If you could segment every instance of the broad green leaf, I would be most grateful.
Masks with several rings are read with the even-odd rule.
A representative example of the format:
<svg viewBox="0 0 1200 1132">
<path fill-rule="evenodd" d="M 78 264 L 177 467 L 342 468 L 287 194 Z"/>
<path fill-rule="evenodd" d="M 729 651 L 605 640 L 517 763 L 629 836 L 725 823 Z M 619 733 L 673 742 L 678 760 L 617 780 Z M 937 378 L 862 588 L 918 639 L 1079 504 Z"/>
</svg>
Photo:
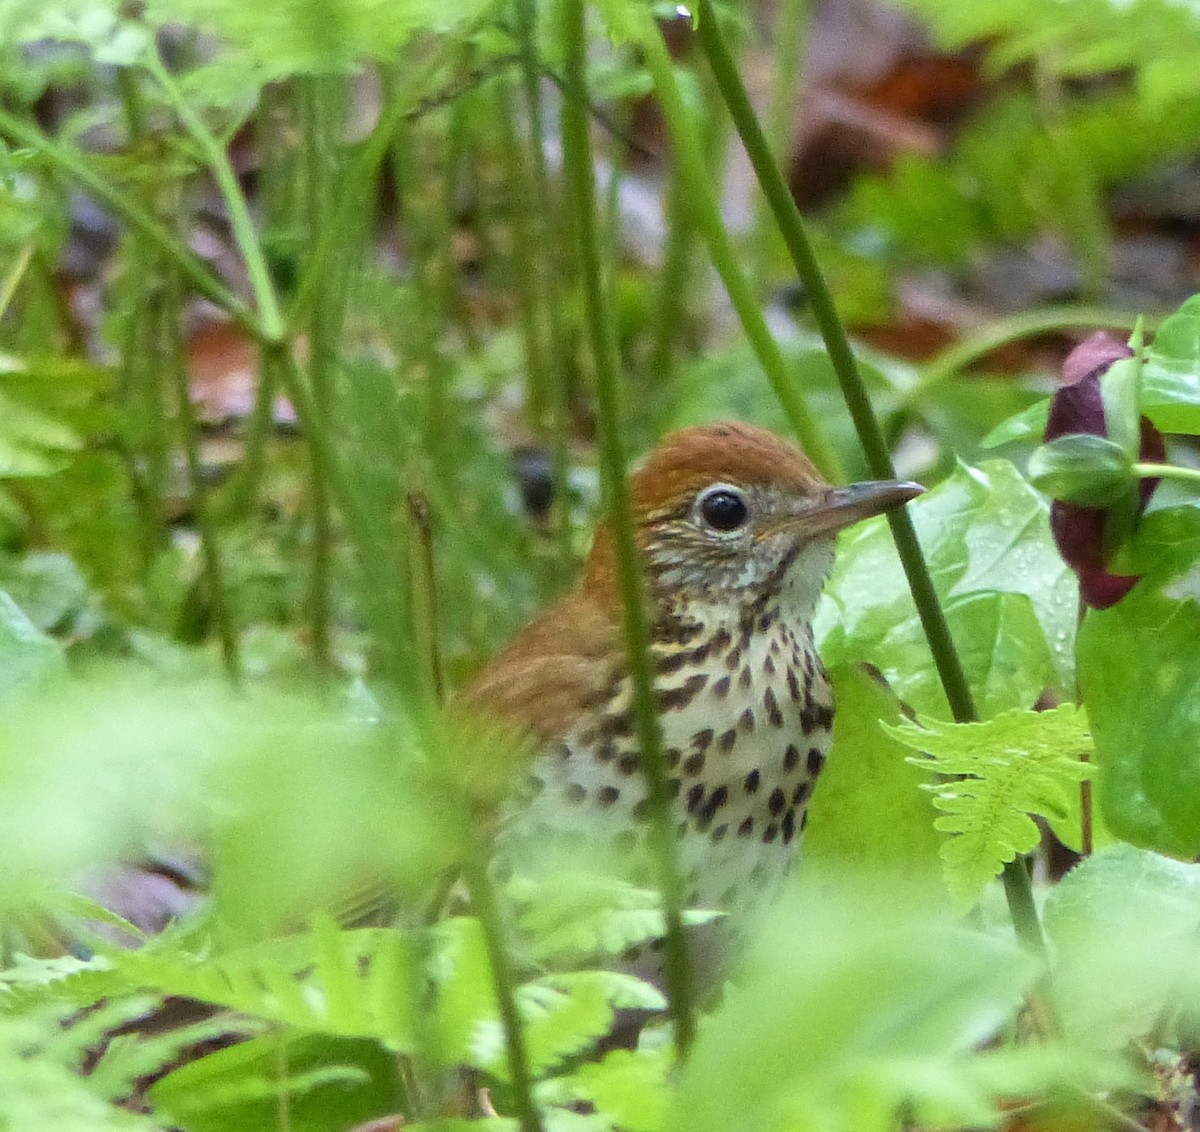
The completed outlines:
<svg viewBox="0 0 1200 1132">
<path fill-rule="evenodd" d="M 1046 687 L 1067 696 L 1073 692 L 1073 643 L 1078 599 L 1076 582 L 1056 551 L 1048 527 L 1048 505 L 1009 462 L 996 460 L 974 468 L 962 465 L 946 480 L 908 506 L 982 714 L 986 716 L 1016 707 L 1031 708 Z M 879 668 L 899 697 L 921 713 L 949 718 L 949 711 L 885 521 L 871 520 L 842 535 L 836 566 L 816 618 L 817 639 L 827 663 L 868 661 Z"/>
<path fill-rule="evenodd" d="M 682 1074 L 665 1128 L 690 1132 L 726 1132 L 730 1129 L 821 1129 L 825 1132 L 890 1132 L 906 1119 L 922 1125 L 922 1117 L 938 1115 L 938 1128 L 978 1123 L 999 1096 L 1017 1093 L 1030 1082 L 1023 1074 L 999 1073 L 986 1085 L 972 1076 L 976 1047 L 1016 1016 L 1022 994 L 1037 976 L 1037 965 L 1013 943 L 953 926 L 900 885 L 857 888 L 849 875 L 837 901 L 784 901 L 759 933 L 740 979 L 729 988 L 721 1008 L 704 1025 Z"/>
<path fill-rule="evenodd" d="M 1042 445 L 1033 452 L 1028 462 L 1028 478 L 1033 485 L 1053 498 L 1092 507 L 1104 507 L 1121 499 L 1128 494 L 1133 480 L 1132 459 L 1121 446 L 1100 436 L 1079 433 L 1060 437 Z"/>
<path fill-rule="evenodd" d="M 997 425 L 980 443 L 980 447 L 984 449 L 995 448 L 1007 443 L 1044 435 L 1049 413 L 1050 399 L 1046 398 Z"/>
<path fill-rule="evenodd" d="M 974 906 L 985 886 L 999 874 L 1006 863 L 1037 846 L 1040 836 L 1034 817 L 1046 818 L 1078 830 L 1080 809 L 1079 783 L 1091 777 L 1093 768 L 1083 759 L 1092 749 L 1085 715 L 1071 704 L 1048 712 L 1007 711 L 984 723 L 955 724 L 926 720 L 884 726 L 889 736 L 922 754 L 910 761 L 928 773 L 945 777 L 925 787 L 933 794 L 935 807 L 946 815 L 936 819 L 936 829 L 950 836 L 941 846 L 947 884 L 954 898 L 965 908 Z"/>
<path fill-rule="evenodd" d="M 836 708 L 832 752 L 820 778 L 811 803 L 800 871 L 804 884 L 837 885 L 848 872 L 864 875 L 886 871 L 918 887 L 941 875 L 937 857 L 939 839 L 933 827 L 935 813 L 928 794 L 921 789 L 927 778 L 906 759 L 907 749 L 888 737 L 880 725 L 884 721 L 895 723 L 904 717 L 893 693 L 859 666 L 842 666 L 832 671 Z"/>
<path fill-rule="evenodd" d="M 1141 406 L 1143 411 L 1159 429 L 1165 432 L 1194 435 L 1200 433 L 1200 295 L 1187 301 L 1161 325 L 1147 354 L 1143 375 Z"/>
<path fill-rule="evenodd" d="M 65 674 L 65 665 L 61 646 L 41 631 L 4 591 L 0 591 L 0 706 L 12 700 L 14 695 L 37 688 L 47 681 Z"/>
<path fill-rule="evenodd" d="M 1056 956 L 1052 988 L 1057 1015 L 1070 1037 L 1091 1047 L 1114 1050 L 1152 1034 L 1174 1009 L 1196 1010 L 1200 1005 L 1200 982 L 1196 970 L 1196 939 L 1200 924 L 1200 866 L 1187 864 L 1127 845 L 1114 845 L 1083 861 L 1048 893 L 1043 924 Z"/>
<path fill-rule="evenodd" d="M 1200 855 L 1200 567 L 1200 509 L 1181 507 L 1147 516 L 1131 550 L 1131 564 L 1150 572 L 1129 595 L 1111 609 L 1089 611 L 1080 632 L 1078 650 L 1081 692 L 1091 721 L 1099 770 L 1097 798 L 1112 833 L 1140 846 L 1186 857 Z"/>
</svg>

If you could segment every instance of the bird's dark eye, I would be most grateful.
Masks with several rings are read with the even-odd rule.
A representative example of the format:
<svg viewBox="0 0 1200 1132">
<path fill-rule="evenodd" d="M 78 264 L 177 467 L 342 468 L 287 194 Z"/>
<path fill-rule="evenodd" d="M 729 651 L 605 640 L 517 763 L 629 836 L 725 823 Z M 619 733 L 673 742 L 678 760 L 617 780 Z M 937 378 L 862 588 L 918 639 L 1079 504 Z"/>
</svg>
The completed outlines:
<svg viewBox="0 0 1200 1132">
<path fill-rule="evenodd" d="M 713 529 L 723 532 L 731 532 L 745 525 L 749 517 L 749 510 L 745 500 L 741 494 L 732 488 L 721 487 L 710 491 L 700 499 L 699 511 L 705 523 Z"/>
</svg>

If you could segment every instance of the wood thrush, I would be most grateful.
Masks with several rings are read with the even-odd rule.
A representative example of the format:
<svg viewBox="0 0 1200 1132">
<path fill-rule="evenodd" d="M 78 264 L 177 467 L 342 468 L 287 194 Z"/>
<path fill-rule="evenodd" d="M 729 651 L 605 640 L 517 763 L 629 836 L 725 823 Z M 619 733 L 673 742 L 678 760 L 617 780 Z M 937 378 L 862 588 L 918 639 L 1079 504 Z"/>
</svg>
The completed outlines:
<svg viewBox="0 0 1200 1132">
<path fill-rule="evenodd" d="M 672 433 L 631 479 L 630 491 L 646 583 L 658 707 L 688 905 L 736 912 L 780 883 L 797 853 L 813 788 L 830 746 L 833 705 L 829 681 L 814 647 L 811 619 L 833 562 L 837 530 L 905 502 L 923 491 L 917 484 L 889 481 L 831 487 L 796 449 L 768 432 L 741 423 L 721 423 Z M 527 789 L 511 808 L 500 836 L 501 847 L 523 846 L 527 857 L 555 853 L 554 845 L 604 843 L 629 856 L 637 853 L 645 835 L 646 789 L 634 727 L 613 546 L 606 524 L 600 524 L 581 585 L 522 632 L 462 694 L 468 707 L 514 724 L 537 742 Z"/>
</svg>

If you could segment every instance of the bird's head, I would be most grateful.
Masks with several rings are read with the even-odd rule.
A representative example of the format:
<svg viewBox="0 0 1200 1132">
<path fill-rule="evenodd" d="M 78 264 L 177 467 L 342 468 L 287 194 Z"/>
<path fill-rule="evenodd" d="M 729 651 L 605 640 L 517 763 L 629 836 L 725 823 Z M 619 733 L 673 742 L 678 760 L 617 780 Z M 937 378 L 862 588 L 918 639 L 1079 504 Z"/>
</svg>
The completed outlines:
<svg viewBox="0 0 1200 1132">
<path fill-rule="evenodd" d="M 873 481 L 841 487 L 831 487 L 797 449 L 769 432 L 743 423 L 725 422 L 682 430 L 669 435 L 630 481 L 630 494 L 639 541 L 654 601 L 672 606 L 701 603 L 738 611 L 780 598 L 791 616 L 810 619 L 832 564 L 836 534 L 842 528 L 910 500 L 923 490 L 918 484 L 895 481 Z M 589 564 L 589 581 L 600 585 L 614 566 L 608 532 L 602 527 Z"/>
</svg>

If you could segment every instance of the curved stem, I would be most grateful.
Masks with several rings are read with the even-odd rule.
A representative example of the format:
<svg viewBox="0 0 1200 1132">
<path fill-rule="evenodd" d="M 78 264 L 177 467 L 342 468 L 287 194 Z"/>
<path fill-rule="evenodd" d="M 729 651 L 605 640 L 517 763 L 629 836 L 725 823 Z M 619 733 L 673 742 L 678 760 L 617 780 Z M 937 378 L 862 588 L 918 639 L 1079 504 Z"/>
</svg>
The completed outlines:
<svg viewBox="0 0 1200 1132">
<path fill-rule="evenodd" d="M 226 311 L 240 327 L 257 339 L 263 337 L 258 321 L 242 301 L 218 279 L 190 249 L 128 194 L 93 170 L 81 154 L 48 138 L 34 127 L 0 109 L 0 132 L 19 144 L 33 149 L 80 185 L 161 252 L 167 261 L 175 265 L 197 292 Z"/>
<path fill-rule="evenodd" d="M 585 90 L 586 43 L 584 32 L 584 0 L 568 0 L 563 6 L 563 28 L 568 86 L 578 96 L 565 98 L 563 110 L 564 171 L 575 231 L 588 332 L 594 365 L 602 464 L 616 554 L 617 575 L 624 613 L 624 634 L 633 690 L 634 721 L 646 781 L 650 839 L 664 904 L 667 988 L 675 1022 L 675 1042 L 680 1058 L 686 1055 L 695 1033 L 688 951 L 682 916 L 683 884 L 670 815 L 670 805 L 649 653 L 650 638 L 632 509 L 625 478 L 626 466 L 619 407 L 618 356 L 606 290 L 602 280 L 595 212 L 595 182 Z"/>
<path fill-rule="evenodd" d="M 1159 478 L 1200 485 L 1200 469 L 1168 464 L 1143 463 L 1139 462 L 1132 465 L 1132 471 L 1138 478 Z"/>
<path fill-rule="evenodd" d="M 284 337 L 285 329 L 281 308 L 247 204 L 224 149 L 189 104 L 156 52 L 150 52 L 146 60 L 147 68 L 163 90 L 182 124 L 198 146 L 225 200 L 235 241 L 244 261 L 259 313 L 260 333 L 269 341 L 279 341 Z"/>
<path fill-rule="evenodd" d="M 1016 315 L 997 320 L 950 346 L 925 364 L 918 382 L 902 394 L 900 409 L 911 408 L 947 381 L 984 356 L 1010 343 L 1033 336 L 1084 327 L 1102 329 L 1118 328 L 1133 331 L 1137 317 L 1127 312 L 1088 305 L 1064 305 Z M 1157 320 L 1146 320 L 1152 327 Z"/>
</svg>

